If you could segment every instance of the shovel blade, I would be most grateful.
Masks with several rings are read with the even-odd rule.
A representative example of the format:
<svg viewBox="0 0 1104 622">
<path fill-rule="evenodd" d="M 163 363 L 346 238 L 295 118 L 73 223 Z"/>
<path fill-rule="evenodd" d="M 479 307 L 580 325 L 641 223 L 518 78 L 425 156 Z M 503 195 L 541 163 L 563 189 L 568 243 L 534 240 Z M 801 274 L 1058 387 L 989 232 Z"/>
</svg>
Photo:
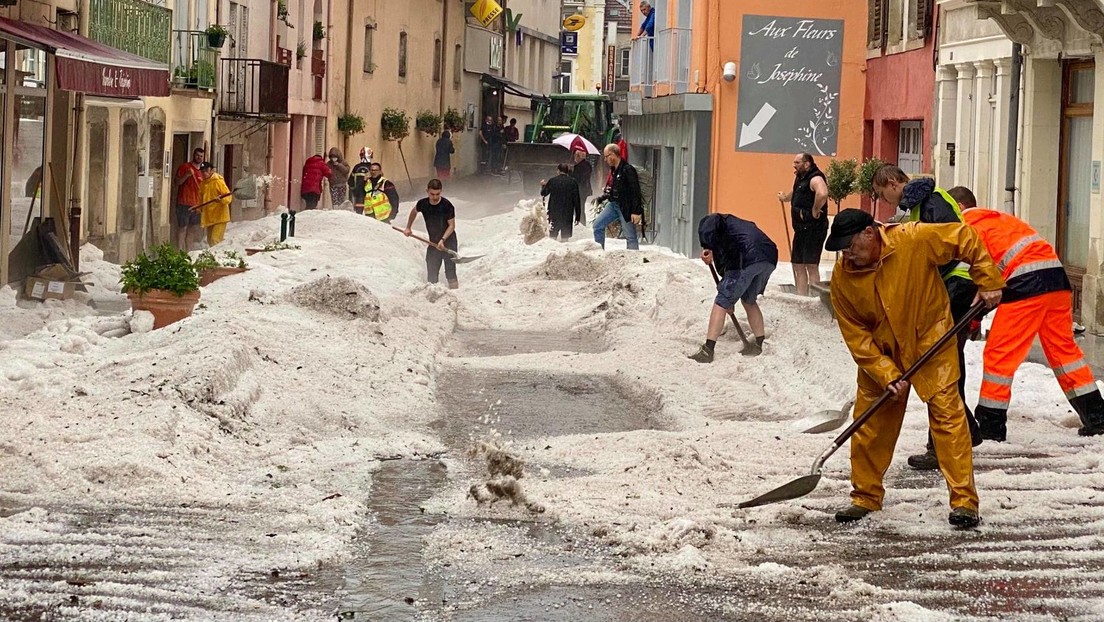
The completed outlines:
<svg viewBox="0 0 1104 622">
<path fill-rule="evenodd" d="M 457 264 L 463 264 L 471 262 L 480 259 L 486 255 L 478 255 L 480 256 L 462 257 L 457 256 L 453 258 L 453 262 Z"/>
<path fill-rule="evenodd" d="M 796 424 L 803 433 L 810 434 L 817 434 L 836 430 L 851 419 L 853 407 L 853 400 L 848 400 L 840 410 L 824 410 L 798 421 Z"/>
<path fill-rule="evenodd" d="M 739 503 L 737 508 L 750 508 L 795 499 L 807 495 L 815 489 L 822 476 L 818 473 L 801 477 L 751 500 Z"/>
</svg>

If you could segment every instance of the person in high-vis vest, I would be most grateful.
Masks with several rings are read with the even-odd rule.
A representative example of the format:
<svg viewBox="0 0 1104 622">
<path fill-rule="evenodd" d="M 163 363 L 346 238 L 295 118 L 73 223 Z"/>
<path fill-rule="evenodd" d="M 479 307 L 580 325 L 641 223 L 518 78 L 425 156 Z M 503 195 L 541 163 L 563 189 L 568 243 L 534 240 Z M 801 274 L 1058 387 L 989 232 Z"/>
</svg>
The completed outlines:
<svg viewBox="0 0 1104 622">
<path fill-rule="evenodd" d="M 876 170 L 872 179 L 873 188 L 879 197 L 907 213 L 909 222 L 932 223 L 963 223 L 960 208 L 951 196 L 931 179 L 919 178 L 912 180 L 898 166 L 886 165 Z M 971 279 L 968 265 L 962 262 L 952 261 L 940 267 L 940 273 L 950 299 L 952 317 L 956 323 L 969 309 L 977 293 L 977 288 Z M 910 456 L 907 462 L 913 469 L 932 470 L 939 468 L 931 435 L 929 433 L 925 453 Z M 965 382 L 966 370 L 963 352 L 968 338 L 965 332 L 959 334 L 957 340 L 960 376 L 958 386 L 960 394 L 965 405 Z M 967 421 L 970 429 L 973 446 L 979 445 L 982 441 L 977 422 L 970 408 L 966 406 Z"/>
<path fill-rule="evenodd" d="M 976 230 L 1007 282 L 1001 305 L 994 316 L 983 354 L 984 373 L 976 413 L 983 438 L 999 442 L 1006 441 L 1006 424 L 1014 373 L 1027 357 L 1036 335 L 1064 393 L 1081 420 L 1080 436 L 1104 435 L 1104 402 L 1092 372 L 1073 336 L 1071 284 L 1054 248 L 1026 223 L 1014 216 L 990 209 L 977 208 L 974 194 L 966 187 L 956 187 L 949 191 L 962 207 L 964 220 Z"/>
<path fill-rule="evenodd" d="M 391 222 L 396 215 L 399 205 L 399 196 L 394 183 L 383 177 L 382 165 L 376 160 L 370 164 L 369 178 L 365 185 L 364 214 L 385 222 Z"/>
<path fill-rule="evenodd" d="M 840 332 L 857 366 L 855 416 L 872 406 L 886 390 L 893 395 L 851 438 L 851 505 L 835 514 L 838 522 L 856 521 L 881 508 L 885 493 L 883 478 L 890 465 L 912 388 L 928 406 L 929 424 L 940 459 L 938 463 L 949 489 L 951 513 L 948 521 L 957 527 L 970 528 L 979 524 L 979 502 L 973 475 L 971 438 L 957 385 L 959 368 L 953 348 L 941 348 L 908 381 L 900 378 L 953 327 L 949 302 L 938 268 L 952 259 L 967 261 L 980 290 L 977 296 L 991 307 L 999 303 L 1005 283 L 976 233 L 965 224 L 894 224 L 882 226 L 863 210 L 847 209 L 836 215 L 824 248 L 840 253 L 831 278 L 831 300 Z"/>
</svg>

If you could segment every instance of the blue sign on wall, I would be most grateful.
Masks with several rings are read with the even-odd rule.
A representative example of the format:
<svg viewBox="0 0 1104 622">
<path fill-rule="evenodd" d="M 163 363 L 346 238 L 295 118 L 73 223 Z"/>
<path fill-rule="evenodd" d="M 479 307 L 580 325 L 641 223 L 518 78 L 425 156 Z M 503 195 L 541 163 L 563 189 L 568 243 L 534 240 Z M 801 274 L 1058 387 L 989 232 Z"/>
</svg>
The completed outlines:
<svg viewBox="0 0 1104 622">
<path fill-rule="evenodd" d="M 561 34 L 561 53 L 566 54 L 578 54 L 578 32 L 573 32 L 563 31 Z"/>
</svg>

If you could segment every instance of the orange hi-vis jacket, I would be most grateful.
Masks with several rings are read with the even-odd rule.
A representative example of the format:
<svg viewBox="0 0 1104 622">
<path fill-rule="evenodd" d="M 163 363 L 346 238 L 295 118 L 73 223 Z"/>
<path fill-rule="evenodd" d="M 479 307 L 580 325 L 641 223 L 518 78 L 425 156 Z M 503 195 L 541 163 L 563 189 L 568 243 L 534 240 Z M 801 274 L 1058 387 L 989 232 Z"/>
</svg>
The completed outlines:
<svg viewBox="0 0 1104 622">
<path fill-rule="evenodd" d="M 1012 302 L 1051 292 L 1071 290 L 1070 282 L 1053 246 L 1044 239 L 1028 224 L 1012 215 L 990 209 L 973 208 L 963 211 L 963 220 L 976 230 L 1001 273 L 1007 284 L 1002 297 L 1002 303 Z"/>
</svg>

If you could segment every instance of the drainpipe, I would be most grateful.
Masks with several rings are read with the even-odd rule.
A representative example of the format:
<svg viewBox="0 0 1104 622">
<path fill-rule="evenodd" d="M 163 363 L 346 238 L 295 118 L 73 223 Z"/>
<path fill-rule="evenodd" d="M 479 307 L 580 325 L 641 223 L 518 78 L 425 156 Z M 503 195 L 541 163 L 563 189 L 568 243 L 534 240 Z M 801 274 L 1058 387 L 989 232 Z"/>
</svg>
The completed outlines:
<svg viewBox="0 0 1104 622">
<path fill-rule="evenodd" d="M 344 114 L 350 114 L 352 102 L 352 90 L 353 62 L 351 50 L 354 33 L 353 19 L 355 2 L 350 1 L 344 4 L 348 7 L 349 14 L 347 17 L 347 31 L 345 57 L 346 55 L 345 86 Z M 351 136 L 345 135 L 343 139 L 344 146 L 343 151 L 347 163 L 352 161 L 351 148 L 350 146 Z M 331 38 L 329 50 L 331 54 L 330 58 L 332 59 L 333 41 Z"/>
<path fill-rule="evenodd" d="M 84 145 L 85 115 L 84 94 L 79 92 L 75 94 L 74 116 L 74 155 L 70 189 L 69 231 L 70 259 L 74 268 L 79 271 L 80 240 L 82 228 L 81 222 L 82 212 L 81 198 L 83 185 L 85 150 Z M 79 6 L 79 34 L 87 37 L 90 30 L 91 0 L 81 0 Z"/>
<path fill-rule="evenodd" d="M 449 2 L 442 2 L 442 9 L 441 54 L 440 79 L 439 115 L 443 118 L 446 111 L 446 67 L 448 67 L 446 50 L 451 47 L 448 37 L 448 20 Z"/>
<path fill-rule="evenodd" d="M 1023 61 L 1022 52 L 1022 46 L 1018 43 L 1013 43 L 1011 73 L 1008 133 L 1008 147 L 1005 170 L 1006 181 L 1004 207 L 1005 212 L 1011 214 L 1015 212 L 1016 172 L 1019 118 L 1020 89 L 1022 66 Z"/>
</svg>

